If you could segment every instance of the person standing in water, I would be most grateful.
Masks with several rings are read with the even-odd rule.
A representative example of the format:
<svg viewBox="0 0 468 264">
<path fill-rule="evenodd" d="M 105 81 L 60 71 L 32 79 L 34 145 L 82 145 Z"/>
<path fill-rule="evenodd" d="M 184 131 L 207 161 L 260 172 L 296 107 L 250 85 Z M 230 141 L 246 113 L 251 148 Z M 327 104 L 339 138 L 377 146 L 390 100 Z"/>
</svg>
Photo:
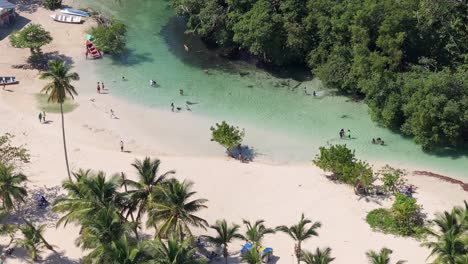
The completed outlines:
<svg viewBox="0 0 468 264">
<path fill-rule="evenodd" d="M 179 89 L 179 92 L 182 97 L 184 94 L 184 93 L 183 89 Z"/>
<path fill-rule="evenodd" d="M 175 103 L 171 102 L 171 111 L 174 112 L 174 104 Z"/>
<path fill-rule="evenodd" d="M 105 90 L 105 86 L 103 82 L 101 82 L 102 86 L 102 90 L 104 91 Z"/>
<path fill-rule="evenodd" d="M 345 134 L 344 129 L 341 129 L 339 133 L 341 139 L 342 138 L 344 137 L 344 132 Z"/>
<path fill-rule="evenodd" d="M 97 82 L 97 92 L 100 93 L 101 87 L 100 88 L 100 84 L 101 83 Z"/>
<path fill-rule="evenodd" d="M 351 133 L 349 129 L 347 131 L 348 138 L 351 139 Z"/>
<path fill-rule="evenodd" d="M 317 95 L 316 91 L 314 89 L 313 94 L 313 96 L 316 97 Z"/>
<path fill-rule="evenodd" d="M 40 112 L 38 116 L 40 123 L 42 123 L 42 113 Z"/>
</svg>

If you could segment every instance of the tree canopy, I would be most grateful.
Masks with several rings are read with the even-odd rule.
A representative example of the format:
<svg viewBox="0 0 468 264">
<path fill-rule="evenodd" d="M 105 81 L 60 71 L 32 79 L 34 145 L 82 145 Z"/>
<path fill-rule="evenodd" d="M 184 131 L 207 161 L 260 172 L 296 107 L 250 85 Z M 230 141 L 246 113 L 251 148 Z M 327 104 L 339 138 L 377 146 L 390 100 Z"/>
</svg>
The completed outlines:
<svg viewBox="0 0 468 264">
<path fill-rule="evenodd" d="M 468 83 L 466 79 L 468 68 L 468 6 L 465 1 L 445 0 L 403 0 L 399 1 L 387 0 L 380 1 L 372 0 L 285 0 L 281 1 L 267 0 L 171 0 L 176 12 L 187 19 L 187 32 L 197 34 L 203 39 L 233 53 L 243 50 L 268 63 L 279 65 L 298 64 L 307 66 L 327 87 L 336 89 L 345 94 L 358 95 L 365 99 L 370 109 L 372 118 L 384 126 L 411 136 L 426 150 L 440 146 L 459 147 L 468 142 Z"/>
<path fill-rule="evenodd" d="M 40 24 L 31 23 L 25 27 L 25 28 L 18 32 L 16 32 L 10 36 L 10 41 L 12 45 L 17 48 L 29 48 L 32 54 L 41 54 L 41 47 L 51 42 L 52 38 L 49 32 L 44 29 Z"/>
</svg>

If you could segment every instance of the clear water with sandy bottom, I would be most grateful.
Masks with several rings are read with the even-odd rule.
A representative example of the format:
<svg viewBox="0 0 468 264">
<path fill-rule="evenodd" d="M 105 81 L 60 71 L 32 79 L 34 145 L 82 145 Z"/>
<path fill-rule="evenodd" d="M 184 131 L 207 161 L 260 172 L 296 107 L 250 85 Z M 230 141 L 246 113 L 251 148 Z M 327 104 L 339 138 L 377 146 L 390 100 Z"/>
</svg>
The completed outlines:
<svg viewBox="0 0 468 264">
<path fill-rule="evenodd" d="M 322 86 L 319 80 L 310 80 L 299 84 L 297 81 L 276 77 L 251 65 L 240 62 L 233 62 L 220 58 L 208 51 L 198 39 L 184 33 L 184 22 L 175 16 L 169 1 L 137 0 L 131 1 L 103 0 L 88 2 L 82 5 L 88 5 L 112 15 L 125 22 L 128 28 L 128 43 L 129 53 L 117 59 L 106 58 L 100 61 L 98 74 L 112 86 L 113 93 L 132 102 L 169 111 L 171 102 L 185 111 L 188 103 L 192 113 L 220 120 L 225 120 L 244 128 L 247 134 L 246 143 L 255 147 L 260 154 L 275 162 L 302 162 L 311 160 L 318 151 L 318 147 L 328 144 L 344 143 L 355 150 L 359 158 L 379 163 L 389 163 L 393 165 L 437 172 L 452 176 L 468 178 L 468 151 L 431 154 L 424 153 L 412 140 L 383 128 L 372 122 L 366 105 L 362 103 L 355 103 L 344 97 L 334 95 Z M 341 128 L 351 131 L 352 139 L 340 139 L 339 132 Z M 249 136 L 249 128 L 265 131 L 265 135 Z M 370 139 L 381 137 L 387 146 L 373 145 Z M 156 80 L 157 87 L 152 87 L 148 84 L 150 79 Z M 318 92 L 316 97 L 310 95 L 314 90 Z M 189 47 L 188 53 L 184 47 L 184 43 Z M 272 134 L 279 135 L 272 141 Z M 122 75 L 127 80 L 122 82 Z M 185 95 L 180 95 L 180 88 Z"/>
</svg>

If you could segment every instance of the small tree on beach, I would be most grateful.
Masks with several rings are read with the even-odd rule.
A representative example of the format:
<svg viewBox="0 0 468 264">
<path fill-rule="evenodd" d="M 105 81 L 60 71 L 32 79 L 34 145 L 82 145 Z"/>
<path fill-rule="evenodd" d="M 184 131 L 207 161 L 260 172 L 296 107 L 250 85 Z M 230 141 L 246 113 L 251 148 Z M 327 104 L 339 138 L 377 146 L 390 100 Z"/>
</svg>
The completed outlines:
<svg viewBox="0 0 468 264">
<path fill-rule="evenodd" d="M 2 206 L 7 212 L 14 208 L 14 202 L 15 200 L 19 201 L 24 202 L 24 197 L 28 194 L 25 188 L 19 185 L 26 181 L 27 181 L 27 177 L 20 173 L 15 173 L 13 165 L 5 165 L 2 163 L 0 163 L 0 197 L 2 200 Z"/>
<path fill-rule="evenodd" d="M 223 255 L 225 259 L 225 263 L 228 264 L 228 255 L 229 257 L 228 245 L 232 240 L 237 239 L 241 239 L 244 237 L 238 233 L 240 226 L 235 224 L 229 226 L 225 220 L 218 220 L 215 225 L 209 226 L 216 231 L 217 235 L 214 237 L 210 236 L 206 236 L 209 242 L 213 243 L 219 246 L 223 246 Z"/>
<path fill-rule="evenodd" d="M 39 24 L 30 23 L 25 28 L 18 32 L 13 33 L 10 37 L 10 41 L 13 47 L 20 48 L 29 48 L 31 52 L 31 56 L 40 55 L 41 53 L 41 47 L 45 45 L 50 43 L 53 39 L 48 31 L 47 31 Z"/>
<path fill-rule="evenodd" d="M 331 248 L 328 247 L 324 249 L 317 248 L 315 252 L 313 253 L 309 251 L 305 251 L 305 250 L 301 252 L 301 256 L 300 261 L 301 261 L 307 264 L 328 264 L 332 262 L 335 258 L 331 257 Z"/>
<path fill-rule="evenodd" d="M 247 250 L 241 257 L 241 261 L 242 263 L 253 264 L 262 264 L 262 255 L 258 250 L 258 248 L 255 244 L 254 246 Z"/>
<path fill-rule="evenodd" d="M 39 78 L 48 80 L 52 81 L 46 85 L 41 91 L 49 95 L 48 102 L 60 103 L 60 107 L 62 126 L 62 131 L 65 159 L 68 177 L 71 182 L 72 180 L 69 165 L 67 152 L 65 132 L 65 128 L 63 110 L 63 104 L 67 98 L 67 95 L 73 99 L 75 95 L 77 95 L 75 88 L 71 83 L 73 81 L 79 80 L 79 75 L 74 72 L 70 72 L 71 67 L 65 64 L 64 60 L 52 60 L 48 62 L 49 68 L 47 71 L 40 74 Z"/>
<path fill-rule="evenodd" d="M 93 42 L 95 46 L 103 52 L 111 54 L 116 55 L 120 54 L 125 51 L 126 42 L 125 44 L 126 27 L 125 24 L 119 22 L 114 20 L 110 20 L 107 24 L 101 24 L 95 27 L 91 28 L 90 34 L 95 38 Z"/>
<path fill-rule="evenodd" d="M 245 130 L 240 131 L 238 127 L 231 126 L 224 121 L 223 120 L 220 124 L 218 123 L 215 124 L 215 127 L 211 127 L 210 129 L 212 133 L 212 140 L 218 143 L 226 148 L 228 152 L 234 147 L 239 146 L 242 142 L 245 135 Z"/>
<path fill-rule="evenodd" d="M 301 256 L 302 250 L 302 242 L 314 236 L 318 236 L 318 234 L 315 230 L 322 226 L 320 222 L 316 222 L 312 223 L 310 219 L 305 218 L 304 214 L 302 214 L 300 219 L 298 223 L 289 227 L 283 225 L 276 228 L 277 231 L 283 232 L 289 235 L 296 242 L 295 247 L 295 252 L 298 264 L 300 263 Z M 306 225 L 311 224 L 310 227 Z"/>
<path fill-rule="evenodd" d="M 338 178 L 342 177 L 346 168 L 353 165 L 355 161 L 355 156 L 354 152 L 346 147 L 346 145 L 332 145 L 328 147 L 319 147 L 320 152 L 313 161 L 315 165 L 327 172 L 331 172 Z"/>
</svg>

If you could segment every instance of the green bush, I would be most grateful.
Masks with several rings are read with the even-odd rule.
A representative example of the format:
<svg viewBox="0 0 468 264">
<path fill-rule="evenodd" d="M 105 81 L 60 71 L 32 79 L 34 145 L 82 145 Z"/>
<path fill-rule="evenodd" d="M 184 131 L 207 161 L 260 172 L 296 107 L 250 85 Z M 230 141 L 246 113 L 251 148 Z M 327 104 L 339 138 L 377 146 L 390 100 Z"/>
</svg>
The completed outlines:
<svg viewBox="0 0 468 264">
<path fill-rule="evenodd" d="M 319 147 L 320 152 L 313 161 L 315 165 L 327 172 L 332 172 L 336 179 L 347 184 L 354 185 L 359 183 L 365 187 L 370 187 L 374 180 L 373 172 L 370 166 L 365 162 L 355 159 L 354 151 L 352 151 L 345 146 L 347 145 L 332 145 L 329 147 Z"/>
<path fill-rule="evenodd" d="M 52 10 L 54 10 L 60 8 L 61 8 L 62 4 L 62 0 L 45 0 L 43 4 L 44 4 L 45 8 Z"/>
<path fill-rule="evenodd" d="M 421 211 L 421 206 L 417 204 L 416 199 L 401 194 L 397 194 L 391 209 L 387 209 L 381 208 L 370 211 L 367 215 L 366 220 L 369 225 L 374 229 L 385 233 L 389 233 L 402 236 L 406 236 L 421 237 L 424 233 L 424 223 Z"/>
<path fill-rule="evenodd" d="M 211 127 L 210 129 L 212 133 L 212 141 L 218 142 L 221 145 L 225 147 L 228 151 L 232 148 L 241 144 L 244 136 L 245 136 L 245 133 L 242 129 L 242 131 L 237 127 L 231 126 L 224 121 L 223 120 L 221 124 L 217 123 L 216 123 L 215 127 Z"/>
<path fill-rule="evenodd" d="M 125 37 L 127 32 L 126 27 L 123 23 L 118 22 L 112 19 L 109 23 L 105 24 L 101 24 L 96 27 L 91 28 L 90 33 L 94 38 L 93 44 L 99 49 L 104 52 L 109 54 L 116 55 L 123 53 L 125 51 L 126 43 Z"/>
<path fill-rule="evenodd" d="M 400 191 L 402 186 L 405 184 L 405 180 L 403 178 L 404 174 L 403 170 L 393 168 L 388 165 L 385 165 L 378 173 L 383 184 L 382 189 L 385 192 L 389 192 L 394 194 Z"/>
</svg>

